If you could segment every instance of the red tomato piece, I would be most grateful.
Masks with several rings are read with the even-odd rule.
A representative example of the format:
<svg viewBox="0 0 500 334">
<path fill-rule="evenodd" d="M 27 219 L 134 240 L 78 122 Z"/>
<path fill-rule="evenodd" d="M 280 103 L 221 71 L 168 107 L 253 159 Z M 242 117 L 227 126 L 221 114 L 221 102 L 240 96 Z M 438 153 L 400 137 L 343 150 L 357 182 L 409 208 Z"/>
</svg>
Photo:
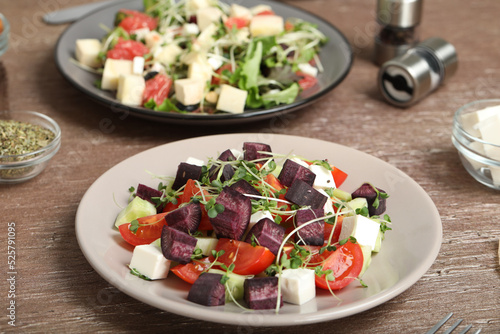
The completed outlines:
<svg viewBox="0 0 500 334">
<path fill-rule="evenodd" d="M 348 174 L 338 168 L 334 166 L 332 166 L 332 175 L 334 179 L 336 187 L 340 187 L 346 179 L 348 175 Z"/>
<path fill-rule="evenodd" d="M 256 14 L 256 16 L 261 15 L 275 15 L 274 11 L 270 10 L 264 10 Z"/>
<path fill-rule="evenodd" d="M 298 83 L 302 90 L 306 90 L 313 87 L 317 84 L 318 81 L 316 77 L 306 74 L 300 71 L 299 71 L 295 73 L 303 78 L 299 79 Z"/>
<path fill-rule="evenodd" d="M 352 282 L 356 278 L 359 276 L 363 266 L 363 255 L 362 250 L 359 244 L 348 241 L 344 245 L 340 246 L 331 254 L 326 259 L 323 263 L 322 268 L 324 271 L 332 269 L 335 280 L 329 282 L 324 275 L 321 276 L 315 275 L 315 282 L 317 287 L 324 289 L 328 289 L 328 285 L 333 290 L 338 290 L 343 288 Z"/>
<path fill-rule="evenodd" d="M 232 29 L 234 26 L 236 29 L 240 29 L 247 26 L 249 24 L 249 20 L 245 18 L 239 17 L 229 17 L 224 23 L 224 24 L 228 29 Z"/>
<path fill-rule="evenodd" d="M 338 216 L 337 219 L 337 223 L 335 224 L 335 228 L 333 233 L 331 242 L 332 244 L 338 242 L 342 226 L 343 218 L 343 216 Z M 324 237 L 327 241 L 330 237 L 331 231 L 333 227 L 333 225 L 326 223 L 325 222 Z"/>
<path fill-rule="evenodd" d="M 157 18 L 154 18 L 144 13 L 138 11 L 123 9 L 119 12 L 125 13 L 126 17 L 122 19 L 118 26 L 122 27 L 126 31 L 129 33 L 133 32 L 135 30 L 143 28 L 148 28 L 149 30 L 153 30 L 157 28 L 158 22 Z"/>
<path fill-rule="evenodd" d="M 229 266 L 234 263 L 234 268 L 233 273 L 241 275 L 255 275 L 260 273 L 266 269 L 275 260 L 275 256 L 268 248 L 261 246 L 252 246 L 251 244 L 241 241 L 233 240 L 225 238 L 220 238 L 216 247 L 216 251 L 224 250 L 224 254 L 217 259 L 217 261 Z"/>
<path fill-rule="evenodd" d="M 170 92 L 172 86 L 173 80 L 169 77 L 163 74 L 159 73 L 152 78 L 146 81 L 146 86 L 143 95 L 143 105 L 150 100 L 153 99 L 157 105 L 161 105 L 168 96 Z"/>
<path fill-rule="evenodd" d="M 161 237 L 162 227 L 167 224 L 165 219 L 166 213 L 161 213 L 154 215 L 138 218 L 139 226 L 135 233 L 130 230 L 131 223 L 123 224 L 119 226 L 119 231 L 123 238 L 130 244 L 135 246 L 140 245 L 149 244 Z"/>
<path fill-rule="evenodd" d="M 214 72 L 218 75 L 213 75 L 211 79 L 211 84 L 214 85 L 220 85 L 228 82 L 225 80 L 220 78 L 220 76 L 224 70 L 227 70 L 232 71 L 232 67 L 230 63 L 225 63 Z"/>
<path fill-rule="evenodd" d="M 188 283 L 193 284 L 202 272 L 206 270 L 210 266 L 210 262 L 208 258 L 203 258 L 203 259 L 190 262 L 186 264 L 179 264 L 172 268 L 171 267 L 171 271 L 177 276 L 183 280 Z"/>
<path fill-rule="evenodd" d="M 115 45 L 112 49 L 107 52 L 106 57 L 112 59 L 118 59 L 133 60 L 134 57 L 139 56 L 143 56 L 149 53 L 149 49 L 142 43 L 138 41 L 130 40 L 125 40 L 120 37 Z"/>
<path fill-rule="evenodd" d="M 285 32 L 286 31 L 293 31 L 294 27 L 294 24 L 287 20 L 284 25 Z"/>
</svg>

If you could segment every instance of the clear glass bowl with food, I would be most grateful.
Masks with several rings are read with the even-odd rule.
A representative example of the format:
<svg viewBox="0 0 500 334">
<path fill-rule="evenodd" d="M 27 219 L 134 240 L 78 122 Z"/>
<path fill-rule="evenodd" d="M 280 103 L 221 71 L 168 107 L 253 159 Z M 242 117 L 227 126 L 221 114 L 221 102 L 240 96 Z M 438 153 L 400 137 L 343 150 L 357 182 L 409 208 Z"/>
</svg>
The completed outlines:
<svg viewBox="0 0 500 334">
<path fill-rule="evenodd" d="M 4 111 L 0 113 L 0 183 L 14 183 L 23 182 L 33 178 L 43 171 L 51 159 L 59 150 L 61 141 L 61 131 L 59 126 L 52 118 L 40 113 L 32 111 Z"/>
<path fill-rule="evenodd" d="M 4 54 L 7 50 L 10 30 L 10 25 L 8 21 L 2 13 L 0 13 L 0 56 Z"/>
<path fill-rule="evenodd" d="M 463 106 L 456 111 L 453 122 L 452 137 L 452 142 L 457 149 L 461 160 L 467 172 L 479 182 L 493 189 L 500 190 L 500 99 L 490 99 L 488 100 L 480 100 L 472 102 Z"/>
</svg>

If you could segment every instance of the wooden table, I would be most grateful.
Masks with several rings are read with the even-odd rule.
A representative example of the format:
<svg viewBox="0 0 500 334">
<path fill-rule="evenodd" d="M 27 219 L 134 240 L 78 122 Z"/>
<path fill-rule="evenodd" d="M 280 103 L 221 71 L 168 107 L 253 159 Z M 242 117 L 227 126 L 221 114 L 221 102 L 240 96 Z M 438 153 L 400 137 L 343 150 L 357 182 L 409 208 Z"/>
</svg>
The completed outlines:
<svg viewBox="0 0 500 334">
<path fill-rule="evenodd" d="M 500 333 L 500 274 L 498 252 L 500 233 L 500 194 L 476 182 L 465 171 L 450 140 L 453 113 L 459 106 L 477 99 L 498 98 L 500 94 L 500 30 L 498 24 L 499 2 L 495 0 L 452 0 L 426 1 L 420 31 L 422 39 L 438 35 L 456 46 L 460 68 L 446 85 L 413 107 L 402 110 L 385 103 L 377 91 L 376 78 L 378 69 L 372 62 L 375 1 L 363 0 L 342 1 L 310 0 L 283 1 L 312 12 L 331 22 L 343 32 L 353 46 L 355 60 L 347 79 L 322 100 L 277 122 L 265 121 L 227 127 L 189 127 L 156 123 L 131 117 L 121 119 L 106 108 L 93 102 L 73 87 L 58 72 L 53 58 L 56 41 L 67 25 L 49 26 L 41 22 L 42 15 L 49 11 L 78 4 L 85 1 L 41 0 L 0 0 L 0 10 L 11 22 L 10 49 L 0 59 L 7 71 L 8 79 L 0 82 L 2 90 L 7 83 L 11 110 L 35 110 L 53 117 L 63 130 L 62 147 L 47 169 L 35 179 L 26 183 L 0 187 L 0 208 L 2 224 L 1 245 L 3 278 L 0 283 L 1 309 L 0 332 L 14 330 L 8 323 L 7 224 L 14 221 L 16 230 L 15 323 L 18 332 L 50 332 L 54 333 L 151 331 L 156 332 L 281 333 L 333 333 L 422 333 L 449 311 L 487 333 Z M 441 250 L 434 264 L 416 284 L 385 304 L 351 317 L 312 325 L 281 328 L 238 327 L 200 321 L 161 311 L 121 293 L 97 274 L 87 262 L 77 244 L 74 226 L 76 209 L 85 191 L 102 173 L 125 158 L 158 145 L 190 137 L 231 132 L 269 132 L 317 138 L 342 144 L 378 157 L 404 171 L 425 189 L 436 205 L 442 218 L 443 238 Z M 103 122 L 112 122 L 113 128 L 103 127 Z"/>
</svg>

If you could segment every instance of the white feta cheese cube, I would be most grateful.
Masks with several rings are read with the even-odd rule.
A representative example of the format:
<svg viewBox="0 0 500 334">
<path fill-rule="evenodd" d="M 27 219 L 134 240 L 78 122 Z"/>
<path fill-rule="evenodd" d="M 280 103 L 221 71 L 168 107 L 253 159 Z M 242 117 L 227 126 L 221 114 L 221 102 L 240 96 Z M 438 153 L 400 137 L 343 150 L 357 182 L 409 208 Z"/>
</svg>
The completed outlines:
<svg viewBox="0 0 500 334">
<path fill-rule="evenodd" d="M 473 112 L 462 115 L 461 118 L 463 128 L 470 134 L 479 138 L 480 134 L 479 129 L 480 123 L 497 114 L 500 114 L 500 106 L 492 106 L 494 107 L 489 107 Z"/>
<path fill-rule="evenodd" d="M 177 58 L 182 52 L 183 50 L 175 43 L 171 43 L 163 47 L 156 53 L 155 54 L 155 59 L 161 63 L 166 66 L 168 66 L 176 62 Z"/>
<path fill-rule="evenodd" d="M 480 123 L 478 128 L 482 139 L 487 142 L 496 145 L 500 145 L 500 112 L 488 118 Z M 495 146 L 484 144 L 484 150 L 487 156 L 491 158 L 496 160 L 500 160 L 500 148 Z"/>
<path fill-rule="evenodd" d="M 249 26 L 251 35 L 255 37 L 262 36 L 272 36 L 277 35 L 284 31 L 284 21 L 283 17 L 275 15 L 259 15 L 253 17 L 250 22 Z"/>
<path fill-rule="evenodd" d="M 117 91 L 117 99 L 123 104 L 133 106 L 138 106 L 142 104 L 142 99 L 145 88 L 145 79 L 139 75 L 129 74 L 127 75 L 121 75 L 118 82 Z"/>
<path fill-rule="evenodd" d="M 217 238 L 209 237 L 196 237 L 197 241 L 196 248 L 198 248 L 202 250 L 202 254 L 205 256 L 210 256 L 213 249 L 214 250 L 215 249 L 219 240 Z"/>
<path fill-rule="evenodd" d="M 309 164 L 307 163 L 303 160 L 299 158 L 294 156 L 289 159 L 304 167 L 309 169 Z"/>
<path fill-rule="evenodd" d="M 192 157 L 189 157 L 186 159 L 186 163 L 191 164 L 197 166 L 203 166 L 205 164 L 203 160 L 196 158 Z"/>
<path fill-rule="evenodd" d="M 352 236 L 355 238 L 360 245 L 370 246 L 372 251 L 375 249 L 376 244 L 380 229 L 380 223 L 361 215 L 352 216 L 344 217 L 342 224 L 341 234 L 340 232 L 339 240 L 342 240 Z"/>
<path fill-rule="evenodd" d="M 325 215 L 329 214 L 330 213 L 335 213 L 334 207 L 333 206 L 333 202 L 331 198 L 326 192 L 325 190 L 320 188 L 316 190 L 328 198 L 323 208 L 324 210 Z"/>
<path fill-rule="evenodd" d="M 210 25 L 220 20 L 223 14 L 223 13 L 219 8 L 215 7 L 207 7 L 196 10 L 196 14 L 197 24 L 200 30 L 201 31 L 202 31 Z"/>
<path fill-rule="evenodd" d="M 163 279 L 167 277 L 170 267 L 171 261 L 166 259 L 163 254 L 160 248 L 151 243 L 147 245 L 140 245 L 135 247 L 133 253 L 132 258 L 130 263 L 130 267 L 135 269 L 141 274 L 153 280 L 159 279 Z"/>
<path fill-rule="evenodd" d="M 136 35 L 136 40 L 140 41 L 141 40 L 145 40 L 146 36 L 151 32 L 149 28 L 145 27 L 143 28 L 141 28 L 131 31 L 131 35 L 132 34 Z"/>
<path fill-rule="evenodd" d="M 231 153 L 235 156 L 237 160 L 239 160 L 243 159 L 243 152 L 240 150 L 232 148 L 231 150 L 230 148 Z"/>
<path fill-rule="evenodd" d="M 299 268 L 295 269 L 284 269 L 280 278 L 281 289 L 283 300 L 284 302 L 301 305 L 315 298 L 316 294 L 315 279 L 315 273 L 313 269 Z"/>
<path fill-rule="evenodd" d="M 144 71 L 145 60 L 144 57 L 138 56 L 137 56 L 133 58 L 133 71 L 132 69 L 133 74 L 140 75 L 142 75 Z"/>
<path fill-rule="evenodd" d="M 221 85 L 221 90 L 217 104 L 216 109 L 234 114 L 243 113 L 245 105 L 248 92 L 232 86 L 225 84 Z"/>
<path fill-rule="evenodd" d="M 202 8 L 208 7 L 211 6 L 211 1 L 209 0 L 187 0 L 186 3 L 186 9 L 189 13 L 193 13 Z"/>
<path fill-rule="evenodd" d="M 256 15 L 263 12 L 268 11 L 272 11 L 272 7 L 268 5 L 267 5 L 259 4 L 261 5 L 257 5 L 249 9 L 251 10 L 252 15 Z"/>
<path fill-rule="evenodd" d="M 101 84 L 101 88 L 105 90 L 116 90 L 117 88 L 120 75 L 127 75 L 132 74 L 133 64 L 132 60 L 112 59 L 108 58 L 105 62 L 102 78 Z"/>
<path fill-rule="evenodd" d="M 205 82 L 199 79 L 188 78 L 184 79 L 179 79 L 174 81 L 175 92 L 176 98 L 179 102 L 186 106 L 193 105 L 200 103 L 204 95 Z"/>
<path fill-rule="evenodd" d="M 213 36 L 216 34 L 217 30 L 217 25 L 211 23 L 204 29 L 202 29 L 195 42 L 193 45 L 193 49 L 196 51 L 201 52 L 206 52 L 211 49 L 215 42 L 215 40 Z"/>
<path fill-rule="evenodd" d="M 314 165 L 314 164 L 309 166 L 309 170 L 315 174 L 316 176 L 313 185 L 314 188 L 319 189 L 324 189 L 335 188 L 336 186 L 331 171 L 320 165 Z"/>
<path fill-rule="evenodd" d="M 76 59 L 82 64 L 89 67 L 96 68 L 100 66 L 102 62 L 98 58 L 99 53 L 101 50 L 101 42 L 97 39 L 78 39 L 76 42 L 75 55 Z"/>
<path fill-rule="evenodd" d="M 232 4 L 229 11 L 230 17 L 236 17 L 251 20 L 252 16 L 253 16 L 251 11 L 249 8 L 236 4 Z"/>
<path fill-rule="evenodd" d="M 187 23 L 183 25 L 183 33 L 186 35 L 197 35 L 200 31 L 200 30 L 197 24 L 193 23 Z"/>
<path fill-rule="evenodd" d="M 212 67 L 209 63 L 206 57 L 199 54 L 188 66 L 188 78 L 197 79 L 202 80 L 205 84 L 211 80 L 213 71 Z"/>
<path fill-rule="evenodd" d="M 318 71 L 318 69 L 314 66 L 308 63 L 299 63 L 298 66 L 299 70 L 304 73 L 314 77 L 317 77 Z"/>
<path fill-rule="evenodd" d="M 210 66 L 211 66 L 212 70 L 216 70 L 221 67 L 224 62 L 221 58 L 222 57 L 210 56 L 212 57 L 208 57 L 207 61 Z"/>
</svg>

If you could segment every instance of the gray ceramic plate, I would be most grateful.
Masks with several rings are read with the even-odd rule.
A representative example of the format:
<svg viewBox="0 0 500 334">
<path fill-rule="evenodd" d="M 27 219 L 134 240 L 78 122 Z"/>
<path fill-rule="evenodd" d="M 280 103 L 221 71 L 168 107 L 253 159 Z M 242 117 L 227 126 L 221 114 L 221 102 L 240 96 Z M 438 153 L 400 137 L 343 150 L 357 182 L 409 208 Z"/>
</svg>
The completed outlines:
<svg viewBox="0 0 500 334">
<path fill-rule="evenodd" d="M 231 134 L 195 138 L 163 145 L 138 154 L 120 163 L 102 175 L 88 190 L 80 203 L 76 217 L 76 233 L 80 247 L 87 259 L 97 272 L 110 283 L 125 293 L 143 302 L 169 312 L 203 320 L 243 326 L 286 326 L 320 322 L 349 316 L 377 306 L 400 294 L 414 284 L 432 265 L 439 252 L 442 236 L 442 227 L 439 214 L 431 199 L 417 183 L 401 171 L 377 158 L 344 146 L 315 139 L 273 134 Z M 129 195 L 128 188 L 141 183 L 155 187 L 160 181 L 152 178 L 148 172 L 158 175 L 175 175 L 178 163 L 191 156 L 205 160 L 228 148 L 241 148 L 244 141 L 264 142 L 270 144 L 274 152 L 286 154 L 292 152 L 313 159 L 327 159 L 350 175 L 340 189 L 352 192 L 366 180 L 390 193 L 386 210 L 393 222 L 393 230 L 387 232 L 380 253 L 374 255 L 370 266 L 362 278 L 369 287 L 363 288 L 356 281 L 336 294 L 341 303 L 326 291 L 320 291 L 315 299 L 301 306 L 286 304 L 277 315 L 274 311 L 250 312 L 240 309 L 232 303 L 218 307 L 205 307 L 186 301 L 190 285 L 171 275 L 164 281 L 145 281 L 130 274 L 127 265 L 131 260 L 132 248 L 123 241 L 118 231 L 111 227 L 120 209 L 117 204 L 125 207 Z"/>
<path fill-rule="evenodd" d="M 74 57 L 75 41 L 81 38 L 94 38 L 101 39 L 105 33 L 99 25 L 103 24 L 108 27 L 112 27 L 114 18 L 117 11 L 122 8 L 142 10 L 142 0 L 132 0 L 109 6 L 95 12 L 74 23 L 61 35 L 56 47 L 55 56 L 56 63 L 63 76 L 78 89 L 94 100 L 107 106 L 114 112 L 121 114 L 125 113 L 140 117 L 157 121 L 179 124 L 203 125 L 241 123 L 277 117 L 286 113 L 296 110 L 314 102 L 329 92 L 341 82 L 347 76 L 352 64 L 352 49 L 342 33 L 329 23 L 314 15 L 279 2 L 255 0 L 244 0 L 236 2 L 245 6 L 250 7 L 260 4 L 270 4 L 276 13 L 284 17 L 296 17 L 317 24 L 319 29 L 330 39 L 322 49 L 320 56 L 325 71 L 319 75 L 317 86 L 303 92 L 293 104 L 283 105 L 267 109 L 249 110 L 241 114 L 219 114 L 209 115 L 169 113 L 153 111 L 143 108 L 129 107 L 119 103 L 113 93 L 97 89 L 93 84 L 100 76 L 84 70 L 75 65 L 70 59 Z M 236 1 L 225 1 L 231 3 Z"/>
</svg>

